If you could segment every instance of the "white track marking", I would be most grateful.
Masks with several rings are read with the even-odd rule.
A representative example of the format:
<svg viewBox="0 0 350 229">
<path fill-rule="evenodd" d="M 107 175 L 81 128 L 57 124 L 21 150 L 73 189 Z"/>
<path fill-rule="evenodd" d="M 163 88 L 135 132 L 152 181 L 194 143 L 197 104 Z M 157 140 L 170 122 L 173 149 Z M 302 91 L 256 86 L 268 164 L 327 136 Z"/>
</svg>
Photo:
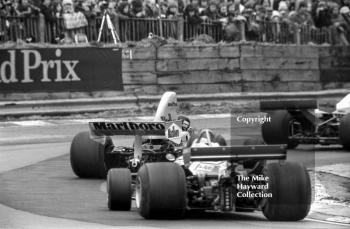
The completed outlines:
<svg viewBox="0 0 350 229">
<path fill-rule="evenodd" d="M 100 186 L 100 190 L 105 193 L 107 193 L 107 182 L 105 181 L 103 182 L 102 182 Z"/>
<path fill-rule="evenodd" d="M 329 224 L 335 225 L 344 226 L 350 227 L 350 224 L 342 223 L 328 221 L 315 219 L 307 218 L 304 219 L 304 220 L 317 222 Z"/>
<path fill-rule="evenodd" d="M 29 120 L 25 121 L 19 121 L 7 122 L 11 124 L 12 123 L 19 126 L 43 126 L 54 125 L 48 121 L 36 120 Z"/>
<path fill-rule="evenodd" d="M 339 164 L 335 164 L 318 167 L 316 167 L 316 172 L 321 172 L 330 173 L 339 176 L 347 178 L 350 178 L 350 164 L 348 163 L 341 163 Z"/>
</svg>

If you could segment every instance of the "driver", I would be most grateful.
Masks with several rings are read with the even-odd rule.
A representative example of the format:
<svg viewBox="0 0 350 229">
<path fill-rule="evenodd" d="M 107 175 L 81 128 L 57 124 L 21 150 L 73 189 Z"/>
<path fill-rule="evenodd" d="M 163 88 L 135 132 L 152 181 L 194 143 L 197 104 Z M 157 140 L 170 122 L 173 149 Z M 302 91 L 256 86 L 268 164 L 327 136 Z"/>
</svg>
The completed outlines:
<svg viewBox="0 0 350 229">
<path fill-rule="evenodd" d="M 191 122 L 190 124 L 190 119 L 188 117 L 181 115 L 179 117 L 178 115 L 178 120 L 181 120 L 182 122 L 182 130 L 185 131 L 189 132 L 190 136 L 193 132 L 193 130 L 190 126 Z"/>
</svg>

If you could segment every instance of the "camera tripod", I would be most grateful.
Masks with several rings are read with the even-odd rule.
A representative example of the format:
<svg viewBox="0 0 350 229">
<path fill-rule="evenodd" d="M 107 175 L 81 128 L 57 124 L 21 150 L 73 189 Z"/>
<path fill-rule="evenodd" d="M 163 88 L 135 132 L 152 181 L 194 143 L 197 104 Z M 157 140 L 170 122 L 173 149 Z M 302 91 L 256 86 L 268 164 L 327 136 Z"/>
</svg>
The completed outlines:
<svg viewBox="0 0 350 229">
<path fill-rule="evenodd" d="M 116 30 L 111 20 L 109 13 L 105 9 L 103 16 L 101 25 L 99 29 L 99 32 L 97 42 L 100 42 L 102 34 L 103 28 L 104 28 L 104 24 L 107 23 L 107 27 L 110 31 L 112 35 L 114 43 L 114 44 L 118 44 L 116 43 L 120 42 L 120 39 Z"/>
</svg>

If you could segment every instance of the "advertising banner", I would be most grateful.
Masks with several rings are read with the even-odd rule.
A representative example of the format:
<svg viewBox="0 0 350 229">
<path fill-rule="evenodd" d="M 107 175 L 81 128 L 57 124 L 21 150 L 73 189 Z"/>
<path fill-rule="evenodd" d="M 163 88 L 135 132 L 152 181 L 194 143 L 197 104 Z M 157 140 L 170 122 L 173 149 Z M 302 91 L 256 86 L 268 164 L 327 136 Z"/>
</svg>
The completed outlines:
<svg viewBox="0 0 350 229">
<path fill-rule="evenodd" d="M 122 75 L 122 66 L 121 49 L 111 48 L 97 48 L 93 47 L 73 48 L 58 48 L 19 49 L 0 49 L 0 93 L 29 92 L 43 92 L 88 91 L 115 90 L 123 90 Z"/>
</svg>

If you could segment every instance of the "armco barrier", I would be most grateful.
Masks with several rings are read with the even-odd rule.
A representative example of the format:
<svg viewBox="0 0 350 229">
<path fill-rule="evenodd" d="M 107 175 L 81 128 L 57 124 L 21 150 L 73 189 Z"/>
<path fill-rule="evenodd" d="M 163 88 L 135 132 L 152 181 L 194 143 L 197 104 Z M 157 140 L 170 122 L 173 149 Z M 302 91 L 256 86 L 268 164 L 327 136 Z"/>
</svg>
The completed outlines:
<svg viewBox="0 0 350 229">
<path fill-rule="evenodd" d="M 305 45 L 263 45 L 241 44 L 233 44 L 229 45 L 204 45 L 200 46 L 180 45 L 167 45 L 158 47 L 152 46 L 131 48 L 131 58 L 124 56 L 122 67 L 123 91 L 118 91 L 117 86 L 106 90 L 89 88 L 88 93 L 83 90 L 74 90 L 69 87 L 65 88 L 65 92 L 57 93 L 50 92 L 45 87 L 41 87 L 41 92 L 33 93 L 15 93 L 11 91 L 4 92 L 1 87 L 4 82 L 0 82 L 1 100 L 52 99 L 58 98 L 63 99 L 69 98 L 108 97 L 129 94 L 160 94 L 168 90 L 172 90 L 182 94 L 224 93 L 229 92 L 245 93 L 250 92 L 273 92 L 314 91 L 328 89 L 350 88 L 350 47 L 315 46 Z M 113 67 L 117 64 L 117 60 L 113 63 L 107 66 Z M 85 49 L 85 54 L 88 55 L 89 49 Z M 97 57 L 92 57 L 92 63 Z"/>
</svg>

